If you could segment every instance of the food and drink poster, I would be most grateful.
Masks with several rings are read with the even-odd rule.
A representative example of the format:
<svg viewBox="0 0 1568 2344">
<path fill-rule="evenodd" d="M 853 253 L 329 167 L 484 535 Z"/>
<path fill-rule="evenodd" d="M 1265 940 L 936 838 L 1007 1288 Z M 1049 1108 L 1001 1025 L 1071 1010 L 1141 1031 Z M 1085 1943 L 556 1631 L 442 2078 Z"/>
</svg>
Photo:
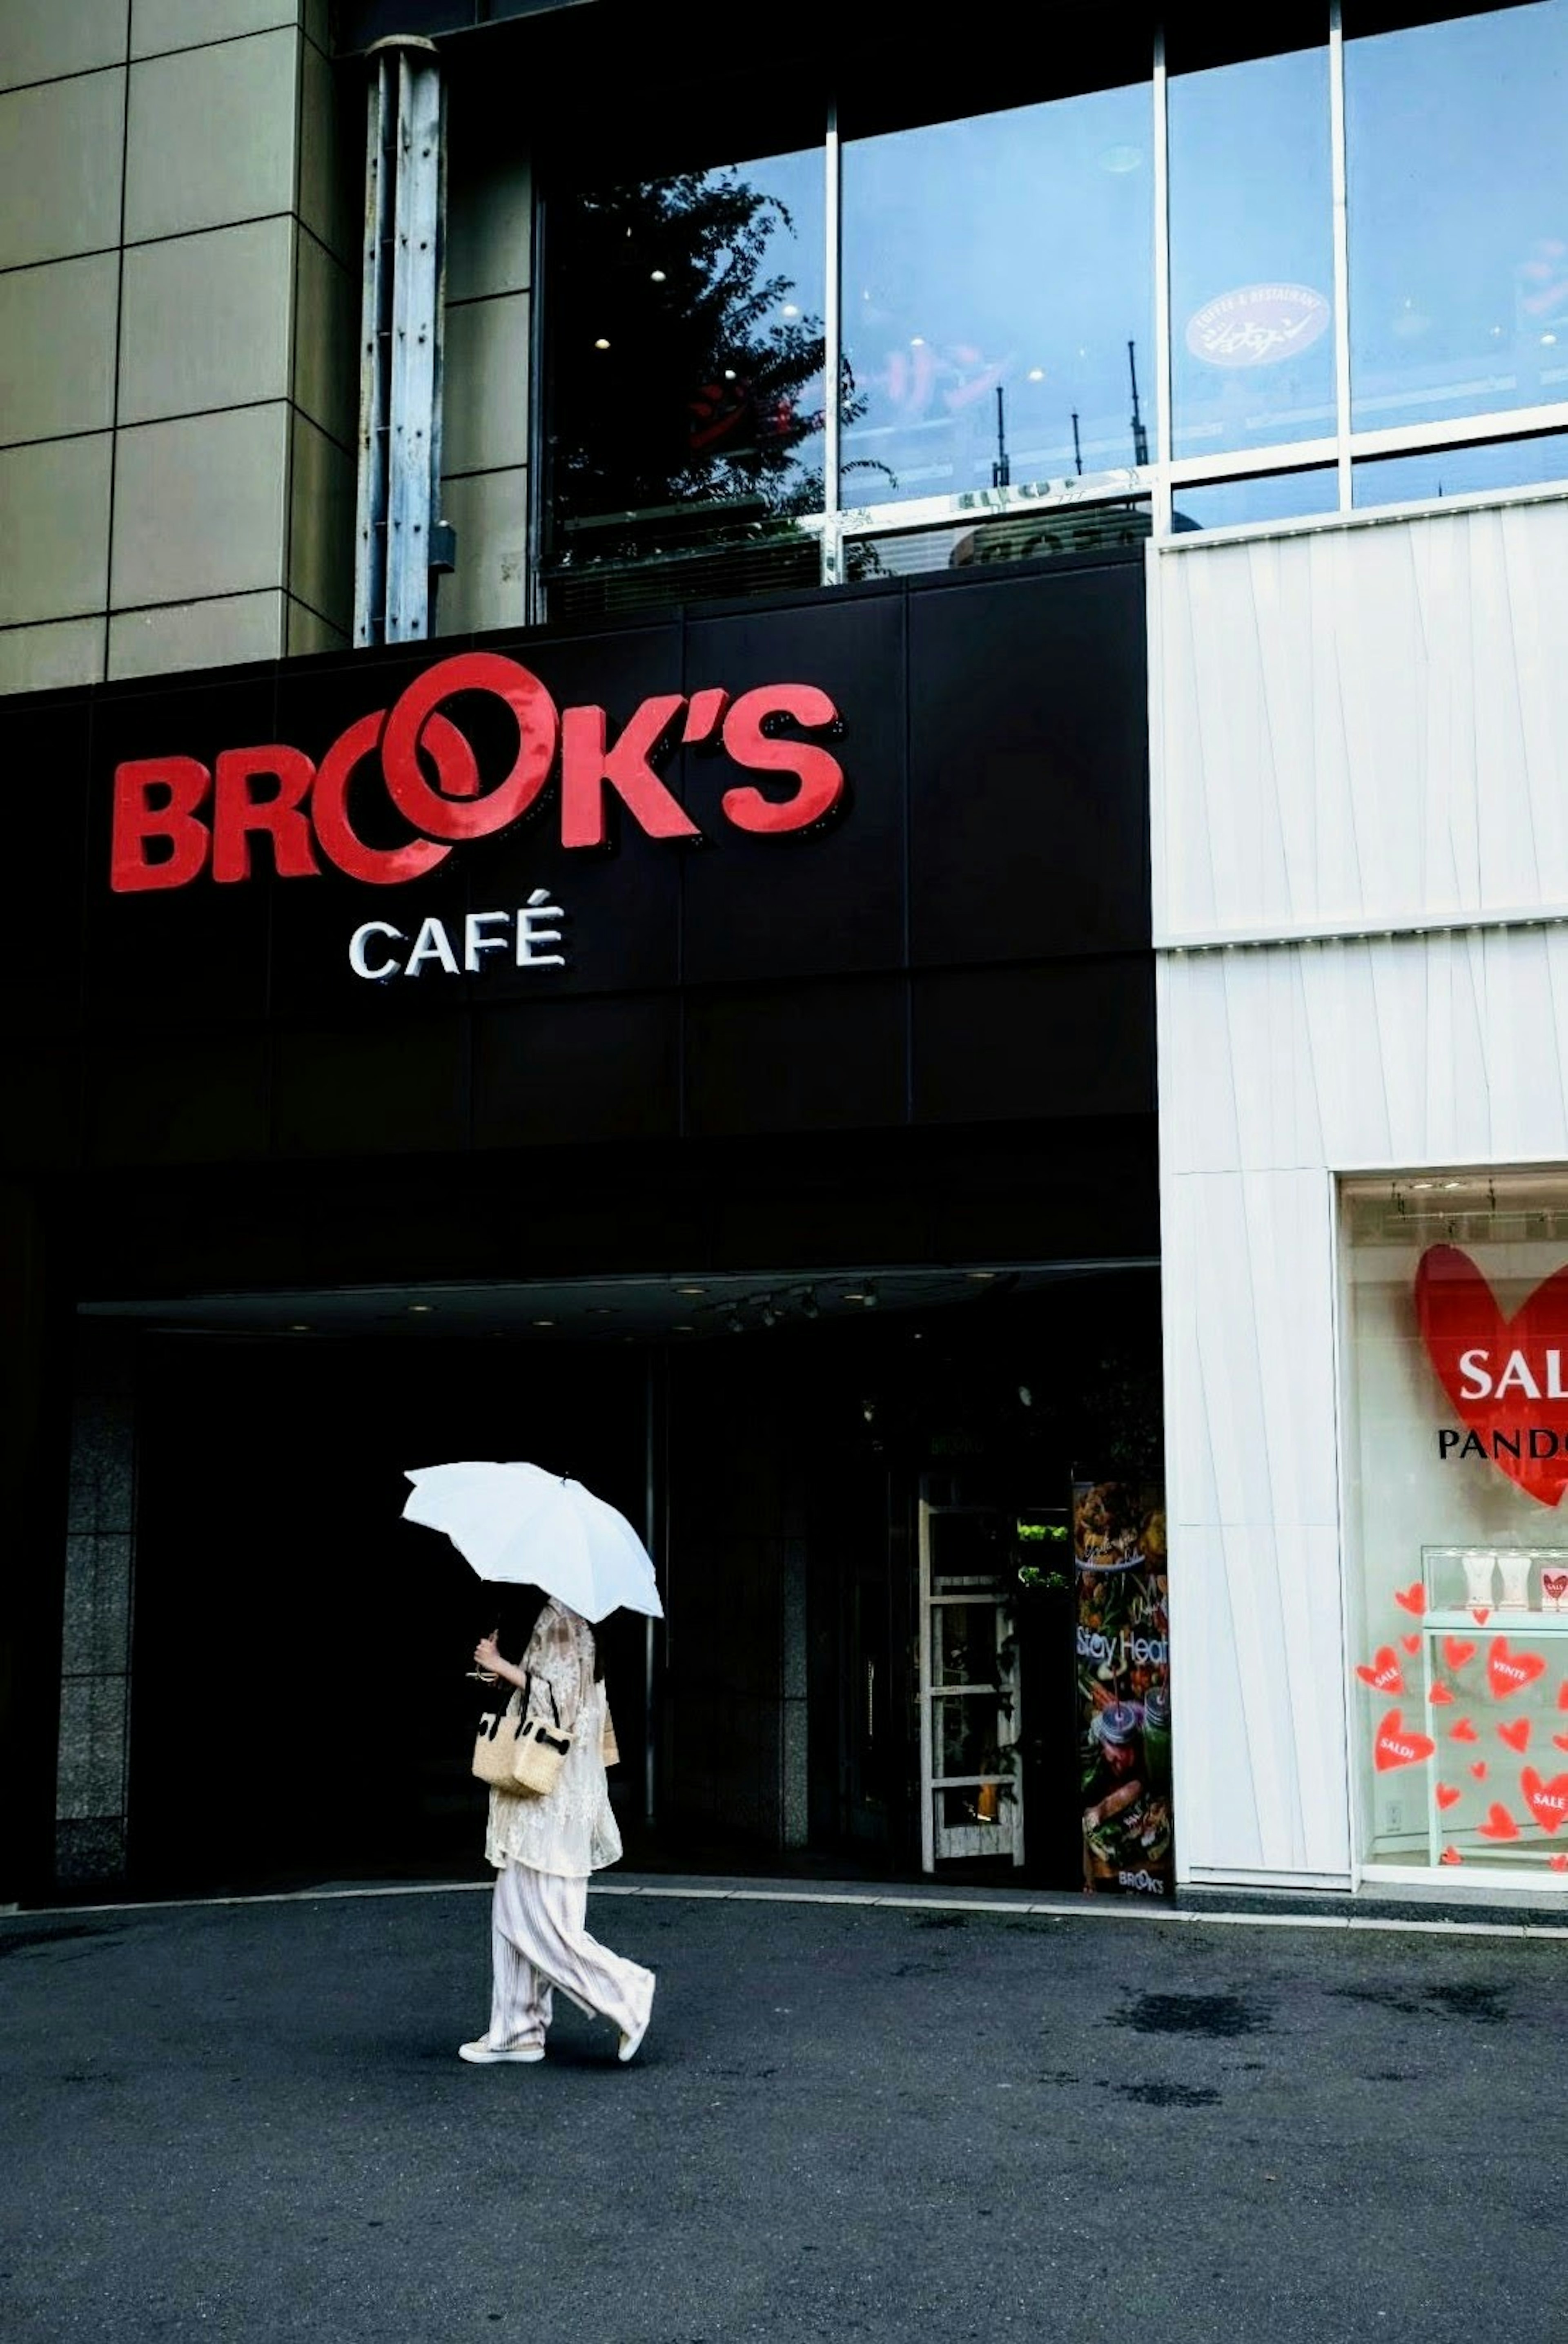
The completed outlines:
<svg viewBox="0 0 1568 2344">
<path fill-rule="evenodd" d="M 1084 1883 L 1090 1892 L 1170 1896 L 1174 1882 L 1166 1523 L 1162 1489 L 1150 1483 L 1084 1480 L 1073 1484 L 1072 1521 L 1077 1595 L 1077 1656 Z"/>
</svg>

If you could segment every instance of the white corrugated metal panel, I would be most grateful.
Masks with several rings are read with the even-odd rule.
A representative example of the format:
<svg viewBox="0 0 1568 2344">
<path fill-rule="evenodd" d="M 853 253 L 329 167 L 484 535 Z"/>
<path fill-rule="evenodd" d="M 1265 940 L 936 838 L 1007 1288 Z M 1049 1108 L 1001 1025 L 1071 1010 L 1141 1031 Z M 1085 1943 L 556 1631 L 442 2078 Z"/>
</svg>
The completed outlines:
<svg viewBox="0 0 1568 2344">
<path fill-rule="evenodd" d="M 1161 942 L 1285 935 L 1568 910 L 1568 500 L 1551 500 L 1240 541 L 1186 542 L 1150 555 L 1155 941 Z"/>
</svg>

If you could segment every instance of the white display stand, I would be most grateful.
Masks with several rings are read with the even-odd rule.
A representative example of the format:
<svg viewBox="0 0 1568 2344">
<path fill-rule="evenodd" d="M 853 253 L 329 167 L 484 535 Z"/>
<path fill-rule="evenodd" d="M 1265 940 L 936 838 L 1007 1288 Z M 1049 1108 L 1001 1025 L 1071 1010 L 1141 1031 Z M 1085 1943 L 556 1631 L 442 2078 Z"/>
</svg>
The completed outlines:
<svg viewBox="0 0 1568 2344">
<path fill-rule="evenodd" d="M 1431 1696 L 1441 1675 L 1439 1643 L 1443 1637 L 1462 1636 L 1484 1654 L 1486 1640 L 1500 1635 L 1529 1643 L 1557 1643 L 1568 1665 L 1568 1598 L 1561 1611 L 1545 1607 L 1541 1573 L 1568 1573 L 1568 1548 L 1486 1546 L 1475 1545 L 1422 1547 L 1422 1577 L 1427 1606 L 1421 1622 L 1423 1728 L 1439 1744 L 1425 1764 L 1430 1860 L 1433 1867 L 1441 1865 L 1445 1837 L 1450 1847 L 1459 1845 L 1464 1860 L 1502 1861 L 1545 1865 L 1553 1854 L 1568 1854 L 1568 1829 L 1553 1838 L 1534 1824 L 1522 1824 L 1519 1838 L 1493 1845 L 1481 1838 L 1475 1826 L 1453 1828 L 1436 1799 L 1445 1744 L 1442 1723 L 1448 1704 L 1434 1705 Z M 1479 1552 L 1530 1558 L 1527 1608 L 1483 1605 L 1484 1621 L 1467 1599 L 1466 1558 Z M 1547 1746 L 1551 1755 L 1539 1760 L 1543 1774 L 1568 1771 L 1568 1760 Z M 1493 1592 L 1502 1587 L 1501 1570 L 1493 1577 Z M 1491 1744 L 1476 1744 L 1493 1763 Z M 1568 1728 L 1568 1714 L 1555 1710 L 1553 1713 Z"/>
</svg>

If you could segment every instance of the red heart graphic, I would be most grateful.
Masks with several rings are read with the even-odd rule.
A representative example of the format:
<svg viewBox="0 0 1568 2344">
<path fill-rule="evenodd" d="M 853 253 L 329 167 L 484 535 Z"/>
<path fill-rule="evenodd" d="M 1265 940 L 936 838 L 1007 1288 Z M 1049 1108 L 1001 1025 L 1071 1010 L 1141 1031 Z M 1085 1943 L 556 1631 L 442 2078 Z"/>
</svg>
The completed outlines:
<svg viewBox="0 0 1568 2344">
<path fill-rule="evenodd" d="M 1521 1785 L 1525 1800 L 1536 1820 L 1549 1834 L 1554 1834 L 1568 1817 L 1568 1773 L 1560 1774 L 1546 1783 L 1533 1767 L 1526 1766 L 1522 1772 Z"/>
<path fill-rule="evenodd" d="M 1522 1717 L 1511 1722 L 1500 1724 L 1497 1729 L 1498 1736 L 1517 1753 L 1522 1753 L 1528 1745 L 1531 1737 L 1532 1723 L 1528 1717 Z"/>
<path fill-rule="evenodd" d="M 1466 1254 L 1452 1246 L 1428 1248 L 1418 1267 L 1414 1287 L 1417 1317 L 1432 1363 L 1455 1412 L 1501 1472 L 1543 1506 L 1555 1507 L 1568 1484 L 1568 1396 L 1552 1397 L 1568 1346 L 1568 1266 L 1543 1282 L 1512 1318 L 1503 1318 L 1486 1278 Z M 1482 1380 L 1488 1386 L 1484 1397 L 1474 1396 Z M 1533 1455 L 1550 1441 L 1552 1454 Z M 1546 1354 L 1556 1352 L 1556 1373 Z"/>
<path fill-rule="evenodd" d="M 1554 1604 L 1561 1604 L 1564 1597 L 1568 1595 L 1568 1571 L 1553 1572 L 1543 1570 L 1542 1575 L 1542 1585 L 1544 1595 L 1551 1599 Z"/>
<path fill-rule="evenodd" d="M 1490 1606 L 1471 1606 L 1471 1614 L 1479 1626 L 1484 1626 L 1491 1615 Z"/>
<path fill-rule="evenodd" d="M 1478 1740 L 1477 1729 L 1468 1718 L 1460 1718 L 1451 1729 L 1450 1737 L 1452 1741 L 1473 1743 Z"/>
<path fill-rule="evenodd" d="M 1422 1640 L 1419 1633 L 1402 1635 L 1400 1642 L 1407 1654 L 1413 1655 L 1419 1651 Z M 1567 1580 L 1564 1586 L 1568 1586 Z"/>
<path fill-rule="evenodd" d="M 1506 1808 L 1500 1803 L 1493 1803 L 1489 1810 L 1487 1820 L 1478 1827 L 1480 1835 L 1497 1840 L 1511 1840 L 1519 1837 L 1519 1827 Z"/>
<path fill-rule="evenodd" d="M 1392 1647 L 1385 1646 L 1379 1649 L 1372 1664 L 1357 1664 L 1356 1675 L 1378 1692 L 1403 1692 L 1404 1687 L 1398 1659 Z"/>
<path fill-rule="evenodd" d="M 1506 1699 L 1545 1673 L 1546 1662 L 1537 1653 L 1524 1652 L 1510 1652 L 1505 1637 L 1500 1635 L 1493 1641 L 1488 1652 L 1487 1663 L 1489 1683 L 1494 1699 Z"/>
<path fill-rule="evenodd" d="M 1395 1591 L 1394 1601 L 1402 1609 L 1413 1616 L 1422 1618 L 1427 1607 L 1423 1584 L 1418 1581 L 1404 1589 Z"/>
<path fill-rule="evenodd" d="M 1447 1809 L 1456 1803 L 1462 1795 L 1460 1788 L 1439 1783 L 1435 1789 L 1435 1799 L 1440 1809 Z"/>
<path fill-rule="evenodd" d="M 1568 1871 L 1568 1852 L 1549 1856 L 1549 1868 L 1558 1872 Z"/>
<path fill-rule="evenodd" d="M 1444 1637 L 1443 1648 L 1444 1658 L 1451 1670 L 1457 1672 L 1473 1656 L 1477 1648 L 1473 1642 L 1451 1636 Z"/>
<path fill-rule="evenodd" d="M 1479 1761 L 1472 1763 L 1469 1772 L 1478 1780 L 1484 1779 L 1488 1772 L 1487 1761 Z"/>
<path fill-rule="evenodd" d="M 1444 1850 L 1440 1860 L 1443 1864 L 1455 1865 L 1462 1864 L 1463 1858 L 1456 1848 L 1450 1846 Z"/>
<path fill-rule="evenodd" d="M 1452 1704 L 1454 1699 L 1453 1692 L 1441 1682 L 1433 1685 L 1429 1696 L 1430 1702 L 1434 1704 Z"/>
<path fill-rule="evenodd" d="M 1388 1712 L 1378 1727 L 1374 1745 L 1374 1763 L 1379 1772 L 1419 1763 L 1432 1756 L 1437 1746 L 1432 1738 L 1403 1723 L 1400 1711 L 1396 1708 Z"/>
</svg>

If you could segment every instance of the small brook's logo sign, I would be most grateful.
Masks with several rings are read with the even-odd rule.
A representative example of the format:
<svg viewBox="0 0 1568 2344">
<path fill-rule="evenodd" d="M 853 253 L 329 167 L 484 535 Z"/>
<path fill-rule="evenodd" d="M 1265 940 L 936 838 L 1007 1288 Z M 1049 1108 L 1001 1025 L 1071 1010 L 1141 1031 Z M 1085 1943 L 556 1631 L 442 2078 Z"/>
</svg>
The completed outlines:
<svg viewBox="0 0 1568 2344">
<path fill-rule="evenodd" d="M 609 799 L 649 838 L 696 841 L 704 834 L 655 770 L 679 745 L 719 749 L 737 768 L 771 777 L 772 792 L 741 782 L 722 792 L 719 814 L 729 828 L 767 838 L 804 832 L 828 820 L 842 800 L 846 779 L 837 758 L 812 735 L 836 736 L 841 728 L 834 702 L 814 684 L 782 682 L 732 695 L 719 686 L 645 699 L 612 741 L 606 710 L 591 704 L 558 710 L 543 682 L 512 658 L 475 651 L 440 661 L 416 677 L 390 707 L 360 716 L 316 763 L 297 748 L 276 743 L 222 751 L 211 767 L 186 753 L 126 761 L 115 772 L 110 885 L 119 894 L 179 889 L 206 875 L 222 885 L 249 880 L 256 841 L 265 841 L 278 879 L 310 878 L 329 865 L 367 885 L 397 886 L 430 874 L 462 843 L 498 835 L 536 807 L 558 765 L 560 843 L 568 849 L 603 848 L 610 836 Z M 472 744 L 441 704 L 475 692 L 499 701 L 514 720 L 518 746 L 508 773 L 486 789 Z M 415 835 L 399 845 L 373 844 L 355 827 L 350 788 L 375 765 L 392 807 Z M 465 937 L 463 955 L 493 948 Z M 403 968 L 423 966 L 417 942 Z M 482 922 L 523 914 L 477 914 Z M 432 928 L 429 948 L 445 967 Z"/>
</svg>

